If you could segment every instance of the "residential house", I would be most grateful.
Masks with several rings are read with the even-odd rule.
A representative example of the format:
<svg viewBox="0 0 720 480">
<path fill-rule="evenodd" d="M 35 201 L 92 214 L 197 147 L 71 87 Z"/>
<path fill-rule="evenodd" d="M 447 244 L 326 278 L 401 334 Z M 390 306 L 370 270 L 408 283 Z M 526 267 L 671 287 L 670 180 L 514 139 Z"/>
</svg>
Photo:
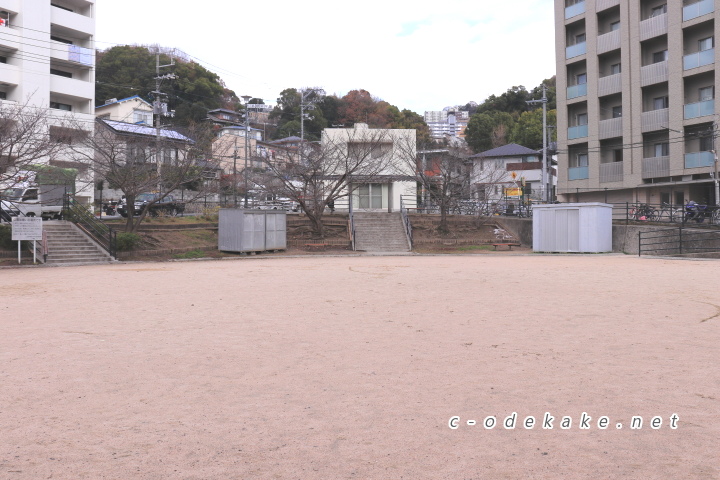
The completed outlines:
<svg viewBox="0 0 720 480">
<path fill-rule="evenodd" d="M 153 116 L 153 105 L 136 95 L 118 100 L 114 98 L 106 100 L 104 104 L 95 108 L 96 117 L 115 121 L 152 126 L 154 125 Z"/>
</svg>

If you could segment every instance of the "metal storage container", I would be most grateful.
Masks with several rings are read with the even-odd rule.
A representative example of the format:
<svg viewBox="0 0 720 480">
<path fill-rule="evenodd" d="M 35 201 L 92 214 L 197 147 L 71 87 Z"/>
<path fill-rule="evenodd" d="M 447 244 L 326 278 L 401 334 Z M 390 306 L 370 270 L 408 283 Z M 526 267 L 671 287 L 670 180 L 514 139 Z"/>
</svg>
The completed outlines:
<svg viewBox="0 0 720 480">
<path fill-rule="evenodd" d="M 533 250 L 539 252 L 599 253 L 612 251 L 612 205 L 601 203 L 570 203 L 564 204 L 533 205 Z"/>
<path fill-rule="evenodd" d="M 219 210 L 218 249 L 222 251 L 235 252 L 252 252 L 285 249 L 287 245 L 286 228 L 286 212 L 274 210 L 251 210 L 226 208 Z"/>
</svg>

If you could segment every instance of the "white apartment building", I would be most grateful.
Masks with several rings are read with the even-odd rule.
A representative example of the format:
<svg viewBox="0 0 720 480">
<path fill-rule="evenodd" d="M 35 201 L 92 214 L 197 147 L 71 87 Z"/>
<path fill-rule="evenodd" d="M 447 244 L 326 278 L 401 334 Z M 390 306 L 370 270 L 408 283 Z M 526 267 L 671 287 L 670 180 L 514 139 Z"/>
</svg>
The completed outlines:
<svg viewBox="0 0 720 480">
<path fill-rule="evenodd" d="M 464 138 L 465 129 L 469 120 L 469 112 L 460 110 L 452 107 L 447 107 L 441 111 L 424 111 L 424 120 L 430 129 L 431 138 L 436 139 L 442 139 L 447 136 Z"/>
<path fill-rule="evenodd" d="M 715 187 L 717 121 L 720 105 L 714 99 L 720 77 L 716 66 L 720 64 L 720 53 L 714 46 L 714 39 L 720 27 L 720 0 L 555 0 L 557 83 L 558 161 L 558 197 L 565 201 L 592 201 L 662 203 L 682 204 L 690 200 L 711 204 L 716 202 Z"/>
<path fill-rule="evenodd" d="M 92 131 L 94 122 L 95 60 L 95 0 L 17 0 L 16 0 L 0 0 L 0 101 L 23 103 L 28 102 L 31 107 L 48 108 L 50 125 L 58 124 L 71 116 L 77 124 Z M 80 172 L 77 187 L 78 201 L 90 203 L 93 199 L 93 186 L 86 183 L 87 176 Z M 68 166 L 61 157 L 52 161 L 61 166 Z"/>
</svg>

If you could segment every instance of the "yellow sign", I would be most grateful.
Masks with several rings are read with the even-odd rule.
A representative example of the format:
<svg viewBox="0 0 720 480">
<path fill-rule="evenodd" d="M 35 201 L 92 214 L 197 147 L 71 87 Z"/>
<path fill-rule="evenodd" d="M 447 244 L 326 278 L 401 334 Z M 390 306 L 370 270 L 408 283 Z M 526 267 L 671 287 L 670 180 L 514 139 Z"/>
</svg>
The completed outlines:
<svg viewBox="0 0 720 480">
<path fill-rule="evenodd" d="M 520 188 L 515 187 L 513 188 L 505 188 L 505 196 L 518 196 L 518 197 L 522 195 L 522 189 Z"/>
</svg>

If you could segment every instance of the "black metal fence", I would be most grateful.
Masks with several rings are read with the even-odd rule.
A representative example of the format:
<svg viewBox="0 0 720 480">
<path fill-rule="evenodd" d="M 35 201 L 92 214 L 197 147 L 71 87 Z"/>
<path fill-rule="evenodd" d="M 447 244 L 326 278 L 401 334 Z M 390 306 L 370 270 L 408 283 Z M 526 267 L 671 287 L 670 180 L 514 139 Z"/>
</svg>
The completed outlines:
<svg viewBox="0 0 720 480">
<path fill-rule="evenodd" d="M 613 220 L 627 223 L 631 222 L 649 224 L 669 224 L 713 226 L 720 226 L 720 207 L 700 204 L 673 205 L 664 203 L 660 204 L 653 204 L 624 202 L 613 204 Z"/>
<path fill-rule="evenodd" d="M 699 230 L 695 228 L 688 228 L 682 226 L 659 229 L 654 229 L 650 231 L 639 232 L 638 239 L 638 256 L 644 255 L 683 255 L 699 253 L 709 253 L 720 252 L 720 230 Z"/>
</svg>

